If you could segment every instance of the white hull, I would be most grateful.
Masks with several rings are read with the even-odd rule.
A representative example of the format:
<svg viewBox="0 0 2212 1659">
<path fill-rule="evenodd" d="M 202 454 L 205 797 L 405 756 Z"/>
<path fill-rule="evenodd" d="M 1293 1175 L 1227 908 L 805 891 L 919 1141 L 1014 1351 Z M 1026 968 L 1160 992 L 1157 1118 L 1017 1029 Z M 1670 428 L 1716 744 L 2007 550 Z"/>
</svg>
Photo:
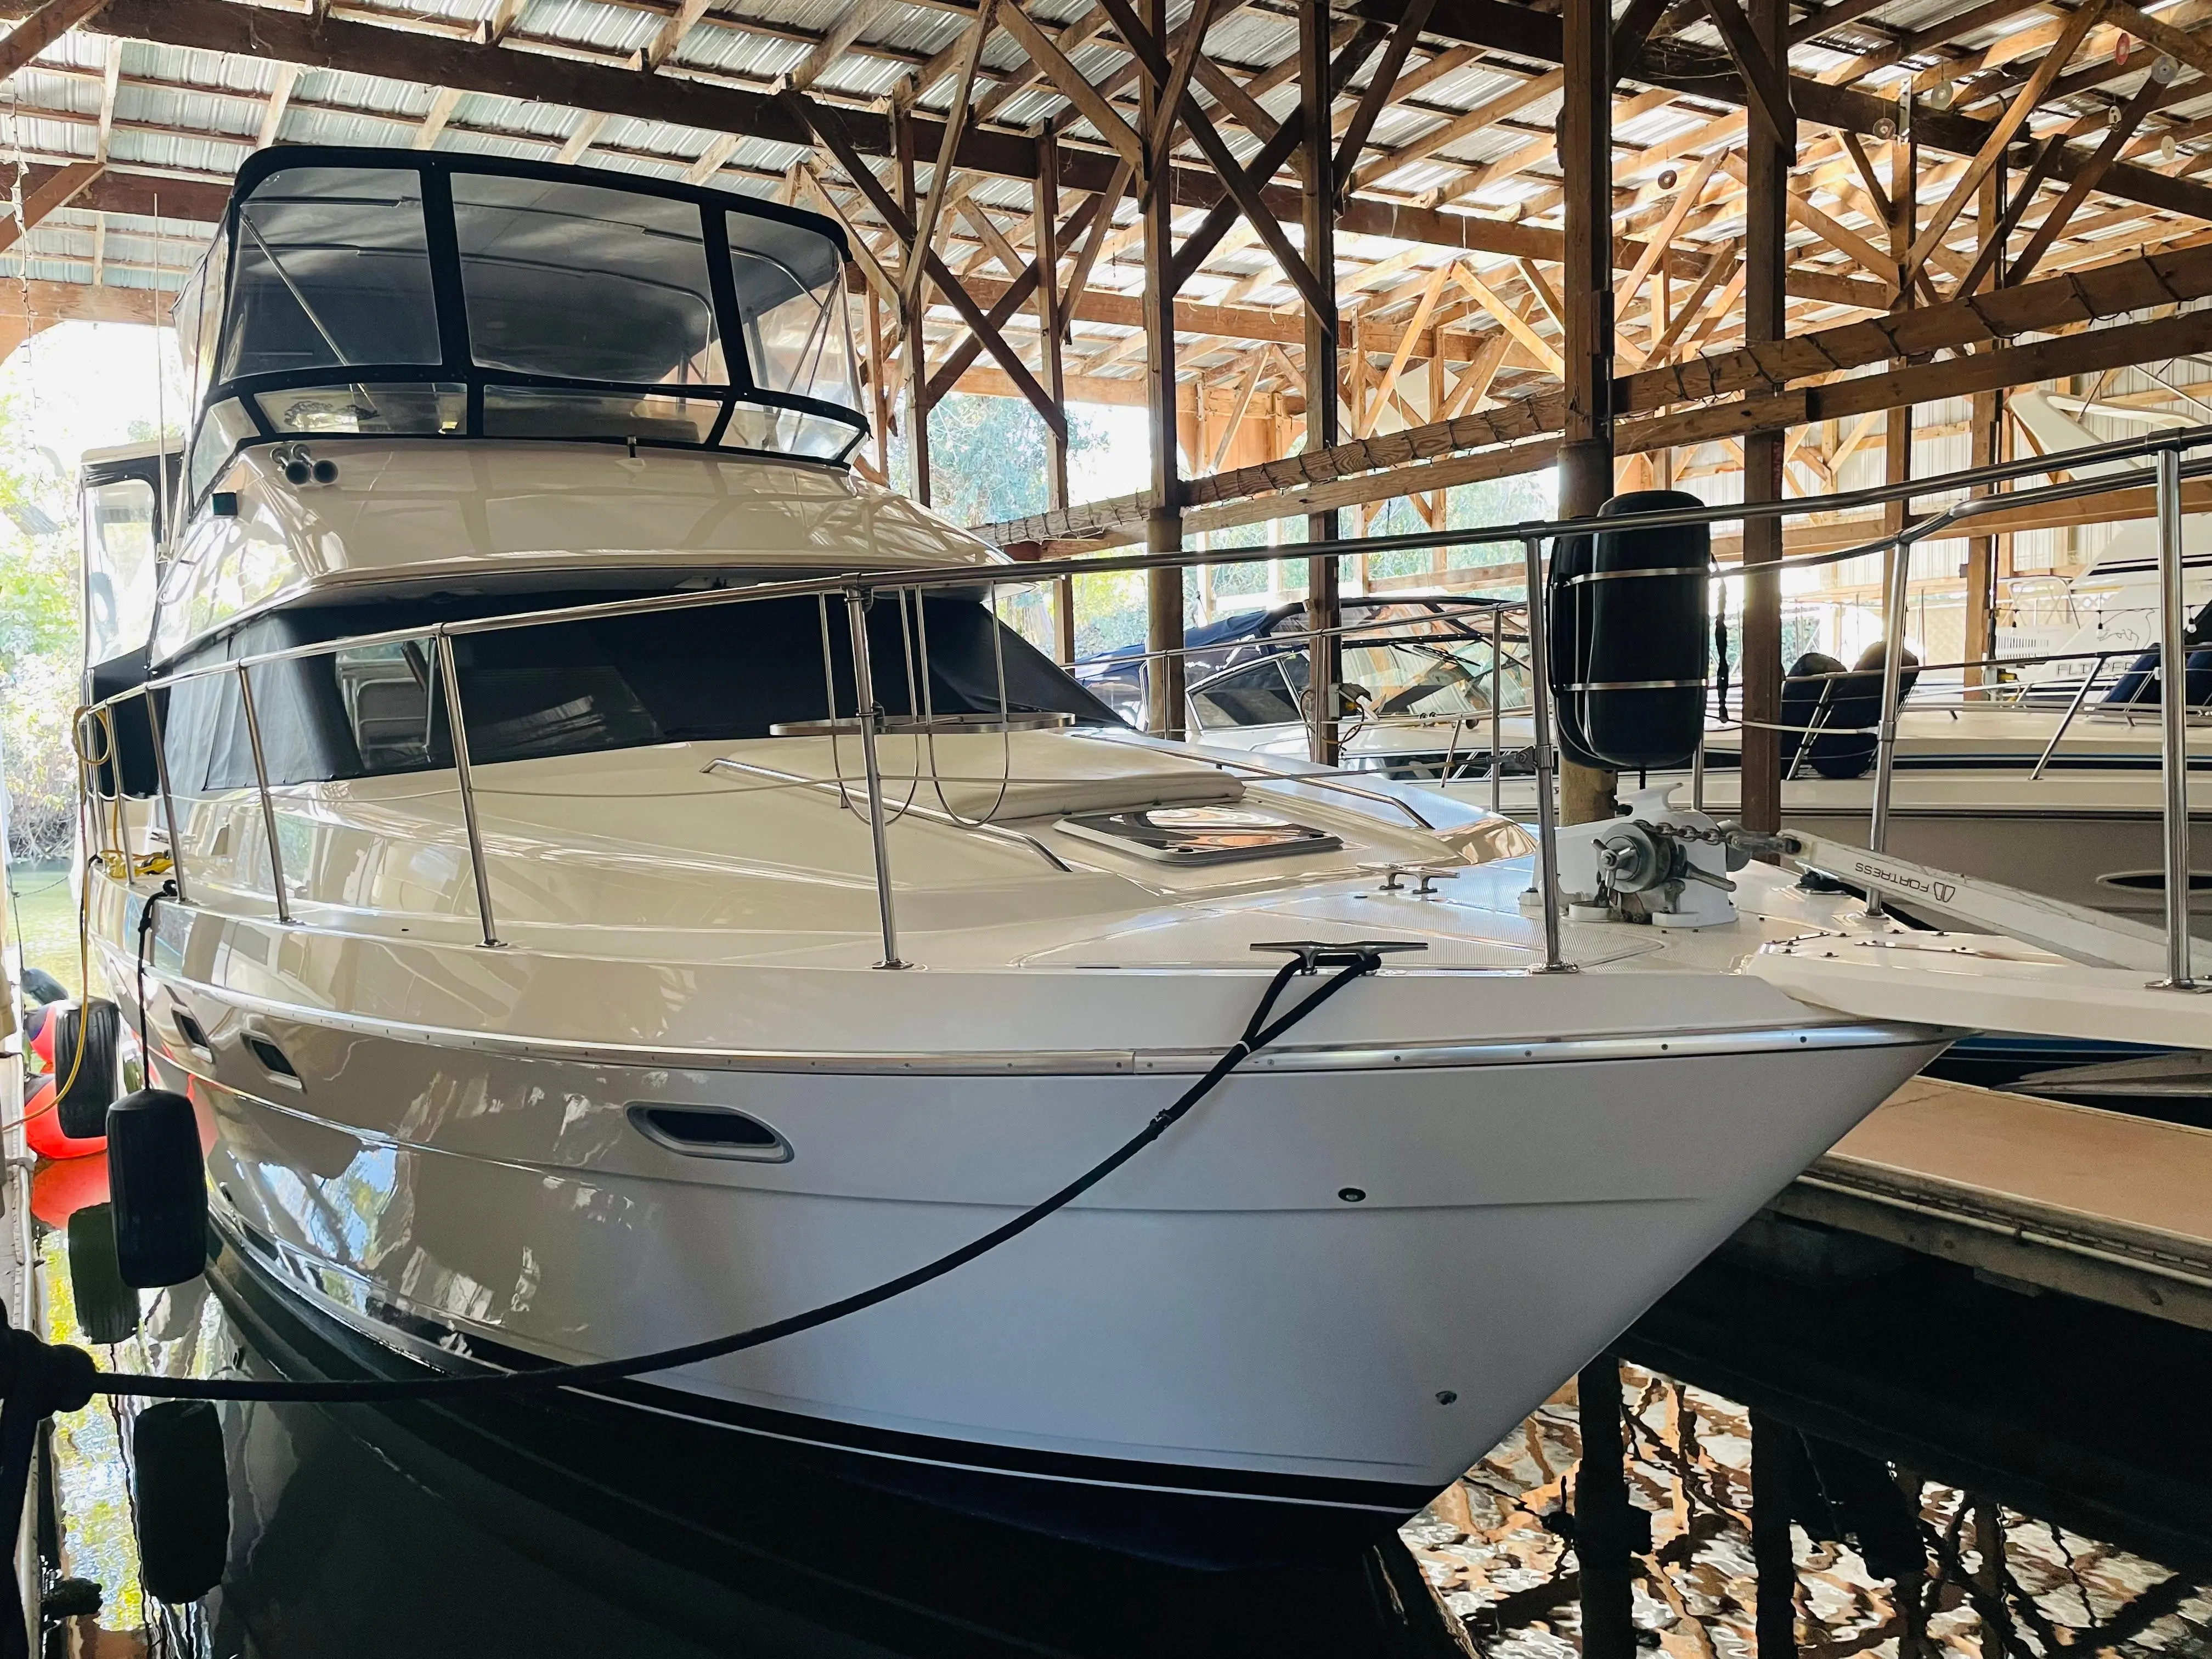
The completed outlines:
<svg viewBox="0 0 2212 1659">
<path fill-rule="evenodd" d="M 1924 1029 L 1826 1023 L 1752 978 L 1659 971 L 1532 978 L 1519 968 L 1387 974 L 1357 985 L 1091 1195 L 1005 1248 L 913 1294 L 819 1330 L 613 1393 L 638 1407 L 875 1462 L 895 1485 L 927 1471 L 989 1471 L 1024 1484 L 1019 1503 L 967 1494 L 967 1506 L 1021 1510 L 1041 1480 L 1059 1488 L 1053 1526 L 1139 1548 L 1175 1530 L 1097 1507 L 1105 1487 L 1161 1505 L 1257 1504 L 1291 1550 L 1393 1524 L 1455 1476 L 1940 1046 Z M 302 931 L 171 909 L 155 956 L 154 1030 L 190 1011 L 213 1055 L 166 1043 L 204 1114 L 217 1219 L 249 1255 L 333 1316 L 396 1349 L 584 1360 L 647 1351 L 765 1322 L 898 1274 L 1007 1220 L 1134 1133 L 1234 1036 L 1267 970 L 759 973 L 701 975 L 698 1007 L 770 1012 L 732 1024 L 784 1031 L 787 1048 L 710 1057 L 674 1038 L 626 1048 L 483 1029 L 436 1030 L 378 1012 L 374 953 L 349 952 L 356 1012 L 303 1006 L 301 969 L 335 943 Z M 685 1157 L 637 1133 L 624 1114 L 635 1103 L 738 1104 L 789 1141 L 788 1163 Z M 587 972 L 617 994 L 629 968 L 458 948 L 420 955 L 388 983 L 424 985 L 443 961 L 562 1003 Z M 1467 902 L 1498 922 L 1525 875 L 1509 865 L 1466 872 Z M 1354 896 L 1386 929 L 1450 925 L 1434 902 Z M 874 1042 L 915 1041 L 915 1053 L 851 1052 L 853 999 L 866 996 Z M 248 1032 L 278 1044 L 305 1086 L 276 1083 L 240 1041 Z M 948 997 L 974 1018 L 923 1041 Z M 119 989 L 133 976 L 108 927 L 108 968 Z M 1085 1048 L 1089 1041 L 1151 1030 L 1155 1043 Z M 1601 960 L 1628 929 L 1587 929 Z M 186 984 L 173 963 L 223 964 Z"/>
</svg>

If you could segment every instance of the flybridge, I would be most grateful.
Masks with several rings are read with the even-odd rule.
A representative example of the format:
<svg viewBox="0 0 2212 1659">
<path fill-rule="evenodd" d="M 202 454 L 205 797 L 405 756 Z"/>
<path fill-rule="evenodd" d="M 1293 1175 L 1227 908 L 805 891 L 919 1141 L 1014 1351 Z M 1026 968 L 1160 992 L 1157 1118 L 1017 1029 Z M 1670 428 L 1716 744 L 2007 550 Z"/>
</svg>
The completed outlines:
<svg viewBox="0 0 2212 1659">
<path fill-rule="evenodd" d="M 218 234 L 173 313 L 193 378 L 194 425 L 185 471 L 187 508 L 197 511 L 240 447 L 266 440 L 426 436 L 615 441 L 842 460 L 866 433 L 840 277 L 847 251 L 842 228 L 820 216 L 726 192 L 575 167 L 373 149 L 275 148 L 247 160 Z"/>
</svg>

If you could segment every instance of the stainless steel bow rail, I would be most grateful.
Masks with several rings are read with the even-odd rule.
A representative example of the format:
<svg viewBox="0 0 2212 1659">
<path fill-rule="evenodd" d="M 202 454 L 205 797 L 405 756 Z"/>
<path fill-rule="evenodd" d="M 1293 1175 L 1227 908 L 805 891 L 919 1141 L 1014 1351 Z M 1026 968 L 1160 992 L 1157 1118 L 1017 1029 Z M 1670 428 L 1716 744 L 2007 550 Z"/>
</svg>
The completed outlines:
<svg viewBox="0 0 2212 1659">
<path fill-rule="evenodd" d="M 866 611 L 887 597 L 902 605 L 934 589 L 987 591 L 995 615 L 999 590 L 1061 578 L 1456 547 L 1518 546 L 1527 593 L 1517 605 L 1491 608 L 1492 805 L 1502 782 L 1504 609 L 1523 612 L 1538 822 L 1538 861 L 1547 971 L 1564 971 L 1557 890 L 1556 768 L 1545 655 L 1545 546 L 1564 538 L 1611 532 L 1793 518 L 1916 500 L 2105 463 L 2145 459 L 2149 468 L 1955 501 L 1912 526 L 1848 548 L 1745 567 L 1739 574 L 1775 572 L 1893 552 L 1871 847 L 1885 850 L 1894 768 L 1911 548 L 1923 541 L 1960 533 L 1975 517 L 2011 507 L 2092 497 L 2154 481 L 2158 495 L 2163 665 L 2182 662 L 2180 492 L 2183 477 L 2212 475 L 2212 461 L 2182 458 L 2212 443 L 2212 427 L 2202 426 L 1825 496 L 1285 544 L 1119 555 L 981 568 L 968 566 L 860 572 L 563 607 L 349 636 L 162 675 L 112 696 L 85 712 L 111 732 L 120 705 L 137 701 L 153 741 L 166 836 L 181 898 L 191 902 L 187 851 L 165 753 L 155 694 L 198 677 L 237 675 L 279 926 L 295 925 L 278 819 L 252 702 L 252 670 L 270 663 L 387 644 L 430 642 L 448 726 L 483 946 L 501 946 L 471 765 L 467 719 L 453 642 L 467 635 L 680 610 L 811 597 L 820 605 L 834 761 L 839 729 L 858 733 L 866 800 L 836 780 L 841 800 L 867 822 L 884 968 L 902 967 L 888 831 L 905 813 L 888 805 L 878 744 L 886 725 L 875 696 Z M 2161 697 L 2169 974 L 2166 984 L 2191 989 L 2187 933 L 2188 847 L 2185 698 Z M 112 829 L 94 806 L 102 768 L 81 757 L 88 848 L 112 851 L 122 870 L 132 869 L 118 799 Z M 1218 764 L 1391 805 L 1425 827 L 1410 803 L 1327 771 L 1288 774 L 1224 757 Z M 827 607 L 835 600 L 846 608 L 854 712 L 848 725 L 839 717 Z M 917 687 L 915 648 L 908 644 L 906 665 L 921 732 L 932 726 L 925 626 Z M 1322 629 L 1274 636 L 1281 642 L 1312 644 Z M 998 700 L 1000 726 L 1009 718 L 1001 659 Z M 957 829 L 982 828 L 949 811 Z"/>
</svg>

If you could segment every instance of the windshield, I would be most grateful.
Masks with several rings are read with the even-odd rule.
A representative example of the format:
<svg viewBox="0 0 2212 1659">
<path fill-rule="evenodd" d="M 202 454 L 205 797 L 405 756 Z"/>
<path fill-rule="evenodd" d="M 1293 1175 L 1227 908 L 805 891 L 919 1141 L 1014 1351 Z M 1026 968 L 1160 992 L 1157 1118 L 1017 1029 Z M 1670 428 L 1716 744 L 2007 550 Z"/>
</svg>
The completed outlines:
<svg viewBox="0 0 2212 1659">
<path fill-rule="evenodd" d="M 1342 657 L 1343 681 L 1365 693 L 1360 701 L 1370 720 L 1396 718 L 1432 719 L 1489 713 L 1492 704 L 1489 641 L 1441 635 L 1432 640 L 1395 637 L 1388 643 L 1346 642 Z M 1501 707 L 1510 708 L 1526 704 L 1527 683 L 1524 665 L 1515 660 L 1510 648 L 1504 665 Z"/>
<path fill-rule="evenodd" d="M 289 152 L 244 167 L 228 225 L 179 308 L 177 321 L 196 368 L 191 495 L 201 499 L 241 444 L 280 436 L 398 434 L 631 441 L 842 459 L 866 434 L 847 311 L 843 246 L 830 222 L 770 204 L 738 206 L 727 192 L 603 177 L 489 158 L 327 150 Z"/>
</svg>

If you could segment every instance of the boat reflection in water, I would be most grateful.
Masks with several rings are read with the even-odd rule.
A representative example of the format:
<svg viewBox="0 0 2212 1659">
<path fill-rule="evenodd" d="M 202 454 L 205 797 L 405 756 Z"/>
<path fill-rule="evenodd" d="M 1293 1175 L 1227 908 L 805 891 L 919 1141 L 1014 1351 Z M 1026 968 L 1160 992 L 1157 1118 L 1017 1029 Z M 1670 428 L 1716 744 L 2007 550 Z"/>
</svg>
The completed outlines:
<svg viewBox="0 0 2212 1659">
<path fill-rule="evenodd" d="M 1462 1650 L 1406 1548 L 1395 1540 L 1331 1565 L 1223 1573 L 1176 1568 L 957 1516 L 908 1497 L 859 1487 L 746 1449 L 744 1462 L 715 1468 L 690 1449 L 678 1465 L 649 1437 L 579 1445 L 591 1421 L 558 1405 L 377 1408 L 222 1405 L 231 1536 L 222 1583 L 189 1607 L 142 1602 L 106 1402 L 58 1421 L 66 1568 L 107 1580 L 106 1627 L 135 1630 L 143 1605 L 151 1650 L 208 1659 L 352 1659 L 352 1656 L 566 1656 L 1140 1654 L 1447 1656 Z M 152 1369 L 263 1376 L 350 1369 L 349 1333 L 301 1323 L 294 1304 L 225 1261 L 210 1265 L 210 1279 L 152 1297 L 141 1337 Z M 58 1325 L 73 1317 L 58 1234 L 47 1247 Z M 696 1498 L 701 1486 L 720 1493 L 708 1521 Z"/>
<path fill-rule="evenodd" d="M 647 1443 L 577 1448 L 560 1406 L 380 1410 L 224 1406 L 231 1536 L 225 1581 L 196 1606 L 152 1609 L 170 1651 L 217 1659 L 380 1654 L 1463 1654 L 1554 1659 L 1579 1643 L 1577 1401 L 1571 1387 L 1527 1420 L 1384 1548 L 1308 1569 L 1212 1573 L 1177 1569 L 1010 1529 L 753 1458 L 741 1471 L 666 1470 L 669 1482 L 732 1479 L 712 1526 L 639 1498 Z M 1814 1282 L 1753 1269 L 1734 1246 L 1690 1278 L 1624 1340 L 1630 1496 L 1650 1535 L 1628 1569 L 1641 1645 L 1689 1659 L 1752 1651 L 1764 1597 L 1786 1595 L 1798 1647 L 1822 1654 L 2203 1653 L 2212 1612 L 2212 1429 L 2196 1408 L 2212 1337 L 2057 1296 L 2023 1297 L 1927 1259 L 1833 1252 Z M 141 1338 L 162 1370 L 262 1374 L 347 1364 L 343 1328 L 311 1328 L 252 1278 L 216 1267 L 216 1291 L 189 1285 L 153 1303 Z M 113 1431 L 99 1407 L 62 1424 L 64 1525 L 71 1570 L 108 1579 L 110 1627 L 135 1624 L 127 1528 L 112 1465 Z M 1784 1507 L 1793 1521 L 1788 1572 L 1762 1576 L 1753 1529 L 1762 1503 Z M 74 1308 L 57 1234 L 48 1243 L 58 1323 Z"/>
</svg>

